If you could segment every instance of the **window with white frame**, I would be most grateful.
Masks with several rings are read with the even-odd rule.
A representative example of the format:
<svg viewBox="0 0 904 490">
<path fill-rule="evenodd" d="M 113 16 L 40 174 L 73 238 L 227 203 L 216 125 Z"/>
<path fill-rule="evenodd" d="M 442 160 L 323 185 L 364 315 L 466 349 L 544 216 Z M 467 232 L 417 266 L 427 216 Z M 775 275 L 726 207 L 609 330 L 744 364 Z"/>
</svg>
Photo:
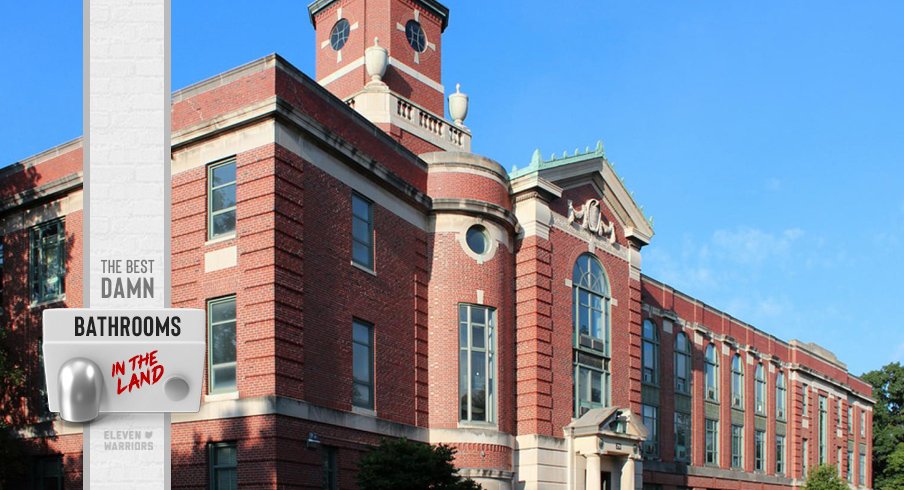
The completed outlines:
<svg viewBox="0 0 904 490">
<path fill-rule="evenodd" d="M 860 419 L 859 424 L 860 434 L 861 438 L 866 436 L 866 412 L 862 409 L 860 409 Z"/>
<path fill-rule="evenodd" d="M 836 428 L 840 430 L 842 426 L 842 416 L 843 410 L 842 401 L 840 398 L 837 400 L 836 409 L 836 418 L 837 418 L 836 422 L 837 426 Z"/>
<path fill-rule="evenodd" d="M 691 384 L 691 361 L 690 344 L 687 335 L 680 331 L 676 336 L 675 345 L 675 388 L 677 393 L 690 394 Z"/>
<path fill-rule="evenodd" d="M 853 424 L 854 424 L 853 413 L 853 406 L 849 404 L 847 411 L 847 417 L 848 431 L 849 435 L 854 433 L 854 429 Z"/>
<path fill-rule="evenodd" d="M 374 410 L 375 406 L 374 373 L 374 325 L 355 319 L 352 326 L 353 381 L 352 402 L 354 406 L 368 410 Z"/>
<path fill-rule="evenodd" d="M 778 474 L 783 474 L 785 471 L 785 448 L 786 444 L 784 435 L 776 435 L 775 454 L 775 472 Z"/>
<path fill-rule="evenodd" d="M 847 455 L 847 467 L 846 478 L 847 482 L 852 483 L 853 481 L 854 466 L 853 465 L 853 451 L 848 448 Z"/>
<path fill-rule="evenodd" d="M 860 449 L 859 459 L 858 478 L 859 485 L 865 485 L 866 467 L 866 452 L 865 445 L 861 444 Z"/>
<path fill-rule="evenodd" d="M 842 448 L 838 446 L 837 451 L 837 468 L 838 476 L 840 479 L 843 475 L 842 470 L 843 469 L 842 464 L 843 463 L 842 458 L 843 458 L 842 453 Z"/>
<path fill-rule="evenodd" d="M 710 343 L 705 350 L 704 369 L 704 379 L 705 399 L 713 401 L 718 401 L 718 354 L 714 344 Z"/>
<path fill-rule="evenodd" d="M 743 468 L 743 455 L 744 443 L 743 439 L 744 427 L 742 426 L 733 424 L 731 427 L 731 464 L 732 468 Z"/>
<path fill-rule="evenodd" d="M 766 415 L 766 385 L 765 370 L 762 363 L 758 363 L 755 372 L 755 410 L 758 415 Z"/>
<path fill-rule="evenodd" d="M 809 417 L 809 392 L 807 384 L 802 384 L 802 408 L 804 417 Z"/>
<path fill-rule="evenodd" d="M 736 354 L 732 357 L 731 366 L 731 396 L 732 408 L 743 409 L 744 375 L 744 369 L 743 362 L 740 355 Z"/>
<path fill-rule="evenodd" d="M 235 296 L 209 300 L 207 305 L 208 327 L 208 352 L 209 393 L 215 393 L 231 392 L 236 390 L 236 303 Z"/>
<path fill-rule="evenodd" d="M 801 463 L 802 467 L 802 476 L 806 479 L 808 472 L 809 450 L 809 445 L 807 439 L 802 439 L 802 459 Z"/>
<path fill-rule="evenodd" d="M 494 382 L 495 376 L 495 310 L 484 306 L 467 304 L 460 304 L 459 309 L 459 336 L 460 340 L 459 369 L 460 420 L 471 422 L 493 422 L 495 398 Z"/>
<path fill-rule="evenodd" d="M 642 350 L 643 382 L 647 384 L 658 385 L 659 379 L 659 371 L 658 367 L 659 359 L 659 334 L 657 325 L 648 319 L 643 321 Z"/>
<path fill-rule="evenodd" d="M 234 235 L 236 228 L 236 162 L 233 158 L 225 161 L 208 165 L 207 181 L 208 187 L 208 239 L 214 239 Z"/>
<path fill-rule="evenodd" d="M 602 265 L 596 256 L 586 253 L 578 257 L 573 269 L 572 283 L 573 287 L 574 375 L 574 416 L 579 417 L 591 409 L 608 405 L 610 393 L 609 347 L 610 331 L 610 297 L 608 280 Z"/>
<path fill-rule="evenodd" d="M 356 193 L 352 193 L 352 261 L 356 264 L 370 270 L 374 270 L 374 234 L 373 205 L 371 201 Z"/>
<path fill-rule="evenodd" d="M 822 465 L 827 463 L 827 439 L 828 435 L 827 428 L 827 397 L 819 395 L 818 400 L 818 457 L 819 464 Z"/>
<path fill-rule="evenodd" d="M 705 419 L 705 464 L 708 465 L 719 466 L 718 455 L 718 446 L 719 442 L 718 427 L 718 421 L 711 419 Z"/>
<path fill-rule="evenodd" d="M 786 412 L 786 400 L 787 394 L 785 380 L 785 376 L 783 372 L 779 371 L 776 378 L 776 418 L 779 420 L 785 420 Z"/>
</svg>

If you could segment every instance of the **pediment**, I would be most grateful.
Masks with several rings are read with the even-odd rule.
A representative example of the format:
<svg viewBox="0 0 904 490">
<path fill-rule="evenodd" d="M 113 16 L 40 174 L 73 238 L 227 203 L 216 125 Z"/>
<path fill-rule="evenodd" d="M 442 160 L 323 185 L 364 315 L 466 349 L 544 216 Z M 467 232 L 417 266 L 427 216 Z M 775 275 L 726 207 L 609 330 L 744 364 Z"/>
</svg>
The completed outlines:
<svg viewBox="0 0 904 490">
<path fill-rule="evenodd" d="M 617 407 L 602 407 L 589 410 L 566 427 L 572 431 L 574 437 L 589 436 L 606 436 L 612 438 L 623 438 L 642 441 L 648 437 L 648 430 L 639 418 L 631 410 Z"/>
</svg>

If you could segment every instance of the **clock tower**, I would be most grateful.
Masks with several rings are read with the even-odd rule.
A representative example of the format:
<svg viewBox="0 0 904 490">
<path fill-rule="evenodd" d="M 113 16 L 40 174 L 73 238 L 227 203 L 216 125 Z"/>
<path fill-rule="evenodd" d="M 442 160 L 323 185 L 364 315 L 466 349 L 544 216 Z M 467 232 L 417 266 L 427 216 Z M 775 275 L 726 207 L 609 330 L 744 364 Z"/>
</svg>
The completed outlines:
<svg viewBox="0 0 904 490">
<path fill-rule="evenodd" d="M 470 132 L 460 123 L 463 118 L 455 117 L 457 124 L 445 120 L 445 91 L 441 81 L 442 35 L 448 24 L 449 9 L 436 0 L 317 0 L 309 5 L 308 10 L 315 30 L 316 78 L 319 83 L 418 154 L 438 150 L 470 150 Z M 456 99 L 456 106 L 460 106 L 463 95 L 456 91 L 449 100 Z"/>
</svg>

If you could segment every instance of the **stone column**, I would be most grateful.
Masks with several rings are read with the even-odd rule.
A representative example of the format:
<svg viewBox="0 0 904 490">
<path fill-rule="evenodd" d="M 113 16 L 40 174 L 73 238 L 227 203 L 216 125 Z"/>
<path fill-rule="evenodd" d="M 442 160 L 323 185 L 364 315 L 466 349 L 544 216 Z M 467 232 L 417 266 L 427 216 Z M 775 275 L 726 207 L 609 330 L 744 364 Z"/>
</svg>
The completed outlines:
<svg viewBox="0 0 904 490">
<path fill-rule="evenodd" d="M 602 485 L 601 478 L 601 467 L 600 454 L 591 454 L 585 455 L 586 461 L 586 467 L 585 490 L 600 490 Z"/>
<path fill-rule="evenodd" d="M 626 459 L 621 469 L 621 484 L 620 486 L 622 490 L 635 490 L 635 461 L 629 455 Z"/>
</svg>

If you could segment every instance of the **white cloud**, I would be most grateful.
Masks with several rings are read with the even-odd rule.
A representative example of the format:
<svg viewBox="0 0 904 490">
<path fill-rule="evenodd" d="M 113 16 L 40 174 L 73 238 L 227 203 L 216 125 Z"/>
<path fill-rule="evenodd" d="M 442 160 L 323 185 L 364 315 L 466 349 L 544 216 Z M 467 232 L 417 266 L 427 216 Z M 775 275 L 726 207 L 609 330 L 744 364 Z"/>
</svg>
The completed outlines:
<svg viewBox="0 0 904 490">
<path fill-rule="evenodd" d="M 793 246 L 804 234 L 803 230 L 796 228 L 787 229 L 779 233 L 771 233 L 756 228 L 740 227 L 732 230 L 716 230 L 712 236 L 712 245 L 720 258 L 743 265 L 758 266 L 774 259 L 783 259 L 789 256 Z"/>
</svg>

